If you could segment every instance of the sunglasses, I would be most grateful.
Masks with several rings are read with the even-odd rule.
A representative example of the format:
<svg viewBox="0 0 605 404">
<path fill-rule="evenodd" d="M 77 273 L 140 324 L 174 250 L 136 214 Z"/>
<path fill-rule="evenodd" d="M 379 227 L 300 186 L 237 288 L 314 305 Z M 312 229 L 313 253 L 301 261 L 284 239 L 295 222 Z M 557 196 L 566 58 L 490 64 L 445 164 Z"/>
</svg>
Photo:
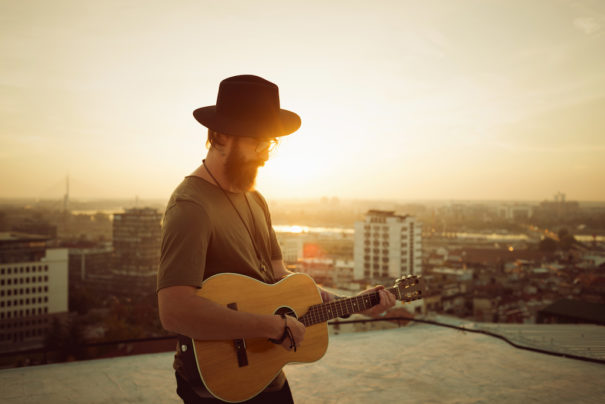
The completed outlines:
<svg viewBox="0 0 605 404">
<path fill-rule="evenodd" d="M 273 151 L 278 144 L 278 139 L 276 138 L 270 138 L 272 139 L 261 140 L 257 141 L 257 142 L 255 150 L 258 154 L 267 150 L 271 152 L 272 151 Z"/>
</svg>

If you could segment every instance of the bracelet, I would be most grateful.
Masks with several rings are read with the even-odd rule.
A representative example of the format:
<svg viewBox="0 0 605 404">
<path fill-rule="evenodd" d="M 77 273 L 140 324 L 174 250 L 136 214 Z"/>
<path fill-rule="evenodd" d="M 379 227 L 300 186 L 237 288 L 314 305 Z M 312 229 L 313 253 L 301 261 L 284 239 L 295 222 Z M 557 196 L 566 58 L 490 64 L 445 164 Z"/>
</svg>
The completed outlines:
<svg viewBox="0 0 605 404">
<path fill-rule="evenodd" d="M 290 340 L 290 349 L 294 348 L 294 352 L 296 352 L 297 347 L 290 329 L 287 325 L 287 316 L 284 314 L 280 314 L 283 319 L 284 319 L 285 323 L 284 328 L 284 332 L 280 338 L 281 339 L 277 339 L 269 338 L 269 341 L 275 344 L 282 344 L 287 336 Z"/>
</svg>

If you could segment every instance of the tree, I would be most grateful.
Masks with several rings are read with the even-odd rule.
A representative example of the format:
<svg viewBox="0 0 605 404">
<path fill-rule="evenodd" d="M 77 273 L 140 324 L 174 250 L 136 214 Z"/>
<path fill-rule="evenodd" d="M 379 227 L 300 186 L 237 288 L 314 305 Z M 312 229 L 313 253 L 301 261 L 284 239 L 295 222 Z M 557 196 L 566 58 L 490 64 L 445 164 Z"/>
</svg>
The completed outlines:
<svg viewBox="0 0 605 404">
<path fill-rule="evenodd" d="M 571 234 L 569 232 L 566 228 L 561 228 L 558 233 L 559 239 L 559 248 L 566 251 L 570 249 L 577 242 L 574 236 Z"/>
<path fill-rule="evenodd" d="M 546 237 L 540 241 L 538 247 L 540 251 L 551 252 L 555 252 L 558 246 L 558 245 L 557 241 L 549 237 Z"/>
<path fill-rule="evenodd" d="M 68 301 L 69 311 L 72 312 L 76 311 L 78 314 L 83 315 L 87 313 L 90 309 L 94 308 L 98 305 L 100 300 L 98 296 L 96 296 L 85 287 L 74 287 L 70 292 Z"/>
<path fill-rule="evenodd" d="M 562 228 L 558 231 L 558 235 L 559 239 L 560 240 L 570 234 L 567 228 Z"/>
<path fill-rule="evenodd" d="M 58 355 L 59 361 L 86 359 L 86 340 L 84 333 L 83 325 L 78 319 L 74 318 L 62 322 L 59 318 L 55 317 L 52 322 L 49 330 L 46 336 L 45 346 L 47 351 L 54 352 Z"/>
</svg>

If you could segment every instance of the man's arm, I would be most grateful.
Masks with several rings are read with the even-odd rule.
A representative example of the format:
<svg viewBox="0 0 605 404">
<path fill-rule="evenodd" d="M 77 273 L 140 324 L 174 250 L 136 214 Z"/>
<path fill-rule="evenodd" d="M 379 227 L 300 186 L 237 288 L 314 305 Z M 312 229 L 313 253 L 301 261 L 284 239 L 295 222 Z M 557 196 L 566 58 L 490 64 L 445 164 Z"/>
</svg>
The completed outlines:
<svg viewBox="0 0 605 404">
<path fill-rule="evenodd" d="M 196 295 L 196 288 L 192 286 L 172 286 L 161 289 L 158 293 L 159 314 L 162 325 L 166 330 L 184 335 L 199 340 L 253 338 L 278 338 L 282 335 L 284 328 L 284 322 L 279 316 L 248 313 L 233 310 L 202 297 Z"/>
<path fill-rule="evenodd" d="M 159 314 L 162 325 L 166 330 L 184 335 L 197 340 L 225 340 L 245 338 L 265 338 L 280 339 L 285 331 L 285 326 L 288 325 L 297 347 L 304 340 L 305 326 L 293 317 L 284 321 L 281 316 L 250 313 L 233 310 L 202 297 L 196 295 L 196 288 L 191 286 L 170 286 L 158 291 Z M 291 349 L 291 344 L 288 338 L 281 343 L 285 349 Z"/>
</svg>

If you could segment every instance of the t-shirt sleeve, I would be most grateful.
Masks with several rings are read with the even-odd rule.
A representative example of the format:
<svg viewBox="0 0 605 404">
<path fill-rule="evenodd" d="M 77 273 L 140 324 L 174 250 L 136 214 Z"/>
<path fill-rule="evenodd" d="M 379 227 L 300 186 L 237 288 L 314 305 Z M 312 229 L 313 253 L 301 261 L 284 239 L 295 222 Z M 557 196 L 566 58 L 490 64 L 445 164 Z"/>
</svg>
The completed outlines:
<svg viewBox="0 0 605 404">
<path fill-rule="evenodd" d="M 157 281 L 157 291 L 163 288 L 171 286 L 190 286 L 201 287 L 205 268 L 206 256 L 211 234 L 209 218 L 203 208 L 193 202 L 185 201 L 177 201 L 167 209 L 162 224 L 161 250 Z"/>
</svg>

